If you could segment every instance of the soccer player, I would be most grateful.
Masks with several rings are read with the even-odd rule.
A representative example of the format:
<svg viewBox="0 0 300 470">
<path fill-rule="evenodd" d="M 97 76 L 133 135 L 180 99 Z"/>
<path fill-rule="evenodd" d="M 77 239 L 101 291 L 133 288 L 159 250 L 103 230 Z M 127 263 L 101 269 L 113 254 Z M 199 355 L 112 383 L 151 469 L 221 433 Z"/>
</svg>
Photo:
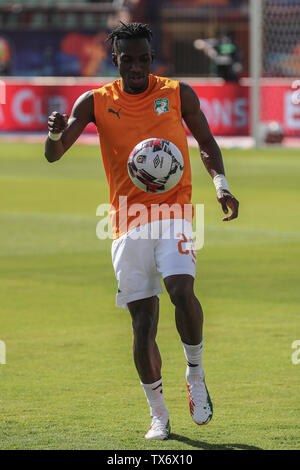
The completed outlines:
<svg viewBox="0 0 300 470">
<path fill-rule="evenodd" d="M 201 157 L 206 168 L 215 183 L 217 198 L 225 215 L 223 221 L 229 221 L 237 217 L 239 203 L 230 192 L 225 175 L 221 152 L 211 132 L 206 119 L 200 108 L 199 99 L 191 87 L 178 81 L 152 75 L 150 71 L 154 57 L 151 47 L 152 33 L 148 26 L 138 23 L 122 24 L 109 34 L 108 38 L 112 44 L 112 61 L 119 71 L 120 78 L 98 89 L 89 91 L 80 96 L 74 104 L 70 118 L 65 114 L 54 112 L 49 116 L 48 125 L 49 134 L 45 144 L 45 156 L 50 163 L 59 160 L 81 134 L 88 123 L 94 122 L 99 134 L 102 156 L 110 190 L 110 202 L 115 211 L 115 238 L 112 244 L 112 260 L 118 284 L 117 305 L 130 311 L 133 330 L 133 353 L 135 365 L 150 408 L 151 426 L 145 436 L 146 439 L 167 439 L 170 433 L 169 414 L 162 391 L 161 358 L 156 339 L 159 314 L 159 295 L 162 291 L 160 283 L 161 277 L 171 300 L 175 307 L 175 320 L 187 362 L 186 377 L 191 417 L 199 425 L 207 424 L 212 419 L 213 409 L 206 385 L 202 361 L 203 340 L 202 336 L 203 314 L 201 306 L 194 292 L 195 264 L 194 249 L 182 249 L 182 245 L 175 236 L 168 239 L 135 239 L 122 232 L 118 226 L 119 204 L 120 196 L 126 196 L 128 207 L 136 203 L 142 204 L 149 210 L 152 204 L 178 204 L 182 207 L 191 203 L 191 173 L 186 134 L 182 122 L 182 118 L 199 144 Z M 180 181 L 173 189 L 162 194 L 154 194 L 142 191 L 133 184 L 128 175 L 127 168 L 128 157 L 134 146 L 143 140 L 152 137 L 159 137 L 173 142 L 180 150 L 184 159 L 184 172 Z M 187 240 L 190 235 L 188 227 L 183 239 Z M 128 214 L 128 223 L 133 221 Z M 141 229 L 133 226 L 132 231 Z M 149 225 L 156 223 L 150 219 Z"/>
</svg>

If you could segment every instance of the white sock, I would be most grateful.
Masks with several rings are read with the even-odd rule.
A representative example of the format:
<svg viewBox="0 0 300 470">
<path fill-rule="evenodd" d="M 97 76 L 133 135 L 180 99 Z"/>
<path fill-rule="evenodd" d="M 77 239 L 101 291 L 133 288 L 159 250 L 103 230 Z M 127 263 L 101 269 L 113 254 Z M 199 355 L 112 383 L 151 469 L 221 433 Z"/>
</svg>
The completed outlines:
<svg viewBox="0 0 300 470">
<path fill-rule="evenodd" d="M 197 345 L 189 345 L 182 342 L 186 359 L 187 361 L 186 378 L 188 382 L 193 381 L 198 381 L 204 378 L 204 373 L 202 364 L 202 360 L 203 340 Z"/>
<path fill-rule="evenodd" d="M 143 387 L 148 403 L 150 407 L 150 413 L 151 417 L 155 416 L 159 416 L 166 422 L 168 421 L 169 415 L 168 411 L 165 404 L 163 395 L 162 390 L 162 379 L 160 378 L 159 380 L 151 384 L 143 384 L 141 381 L 141 384 Z"/>
</svg>

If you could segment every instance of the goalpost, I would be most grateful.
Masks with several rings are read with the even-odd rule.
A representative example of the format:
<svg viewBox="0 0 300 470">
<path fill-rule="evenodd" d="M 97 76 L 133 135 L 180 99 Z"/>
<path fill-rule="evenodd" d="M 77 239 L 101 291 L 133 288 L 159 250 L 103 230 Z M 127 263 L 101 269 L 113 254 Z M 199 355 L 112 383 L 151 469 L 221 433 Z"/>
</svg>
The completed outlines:
<svg viewBox="0 0 300 470">
<path fill-rule="evenodd" d="M 251 85 L 250 105 L 251 115 L 251 132 L 254 142 L 255 147 L 259 147 L 261 143 L 260 140 L 260 86 L 262 65 L 261 67 L 262 49 L 262 0 L 250 0 L 250 42 L 249 40 L 250 48 L 250 63 Z"/>
<path fill-rule="evenodd" d="M 286 131 L 291 136 L 300 137 L 300 79 L 300 0 L 249 0 L 249 17 L 250 23 L 249 27 L 250 65 L 250 127 L 255 147 L 259 147 L 265 143 L 265 131 L 270 129 L 271 124 L 277 124 L 284 136 Z M 279 92 L 279 86 L 285 88 L 284 92 Z"/>
</svg>

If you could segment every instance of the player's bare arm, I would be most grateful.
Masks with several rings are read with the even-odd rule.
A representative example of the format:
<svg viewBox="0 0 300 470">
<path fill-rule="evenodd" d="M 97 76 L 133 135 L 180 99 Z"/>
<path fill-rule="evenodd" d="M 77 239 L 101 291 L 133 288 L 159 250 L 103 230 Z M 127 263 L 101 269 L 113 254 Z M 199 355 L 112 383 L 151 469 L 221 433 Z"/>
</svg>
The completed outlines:
<svg viewBox="0 0 300 470">
<path fill-rule="evenodd" d="M 70 118 L 65 114 L 58 113 L 57 111 L 52 112 L 48 120 L 48 130 L 55 135 L 62 133 L 62 135 L 60 139 L 56 141 L 48 137 L 45 144 L 45 157 L 50 163 L 59 160 L 63 155 L 73 144 L 81 134 L 86 126 L 90 122 L 95 122 L 94 113 L 94 104 L 93 91 L 88 91 L 80 96 L 76 101 L 71 112 Z"/>
<path fill-rule="evenodd" d="M 187 126 L 198 143 L 202 160 L 208 172 L 211 176 L 213 178 L 219 175 L 225 175 L 224 165 L 220 149 L 211 132 L 206 118 L 200 107 L 199 99 L 193 89 L 188 85 L 184 83 L 180 83 L 180 91 L 182 116 Z M 223 189 L 219 189 L 217 192 L 217 198 L 222 207 L 223 213 L 228 214 L 228 206 L 232 212 L 229 216 L 223 218 L 223 221 L 228 221 L 237 218 L 238 214 L 239 203 L 235 197 L 231 194 L 229 190 Z"/>
</svg>

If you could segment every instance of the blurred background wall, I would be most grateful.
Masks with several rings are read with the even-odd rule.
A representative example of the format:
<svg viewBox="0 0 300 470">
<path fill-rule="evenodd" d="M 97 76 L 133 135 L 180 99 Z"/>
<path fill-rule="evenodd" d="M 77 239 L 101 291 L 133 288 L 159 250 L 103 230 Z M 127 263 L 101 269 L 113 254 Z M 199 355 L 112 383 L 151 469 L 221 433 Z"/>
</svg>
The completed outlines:
<svg viewBox="0 0 300 470">
<path fill-rule="evenodd" d="M 260 127 L 272 121 L 279 123 L 285 135 L 300 136 L 300 112 L 299 103 L 292 98 L 300 85 L 300 47 L 300 0 L 81 0 L 0 0 L 0 82 L 6 86 L 7 107 L 0 101 L 0 131 L 27 130 L 44 130 L 48 114 L 54 109 L 70 112 L 72 104 L 79 94 L 93 87 L 97 87 L 118 75 L 118 70 L 112 65 L 110 44 L 106 43 L 107 34 L 122 21 L 127 22 L 135 21 L 149 24 L 153 32 L 153 46 L 156 58 L 152 71 L 158 75 L 183 78 L 193 86 L 200 99 L 202 107 L 214 132 L 218 135 L 248 135 L 252 132 L 250 120 L 255 94 L 259 97 L 260 109 L 252 122 L 258 122 Z M 251 38 L 253 38 L 253 7 L 260 6 L 260 17 L 256 29 L 261 37 L 259 49 L 254 51 L 255 61 L 260 69 L 259 87 L 255 91 L 250 61 Z"/>
<path fill-rule="evenodd" d="M 100 1 L 70 0 L 59 1 L 55 0 L 14 0 L 9 2 L 0 0 L 0 47 L 1 75 L 12 76 L 113 76 L 117 73 L 111 63 L 109 47 L 105 44 L 106 34 L 122 20 L 142 22 L 150 24 L 154 34 L 154 45 L 156 60 L 153 69 L 155 73 L 176 76 L 205 77 L 216 75 L 215 67 L 205 53 L 195 49 L 193 44 L 196 39 L 215 38 L 221 28 L 232 35 L 242 51 L 244 76 L 248 74 L 248 27 L 249 23 L 248 0 L 128 0 L 104 0 Z"/>
</svg>

